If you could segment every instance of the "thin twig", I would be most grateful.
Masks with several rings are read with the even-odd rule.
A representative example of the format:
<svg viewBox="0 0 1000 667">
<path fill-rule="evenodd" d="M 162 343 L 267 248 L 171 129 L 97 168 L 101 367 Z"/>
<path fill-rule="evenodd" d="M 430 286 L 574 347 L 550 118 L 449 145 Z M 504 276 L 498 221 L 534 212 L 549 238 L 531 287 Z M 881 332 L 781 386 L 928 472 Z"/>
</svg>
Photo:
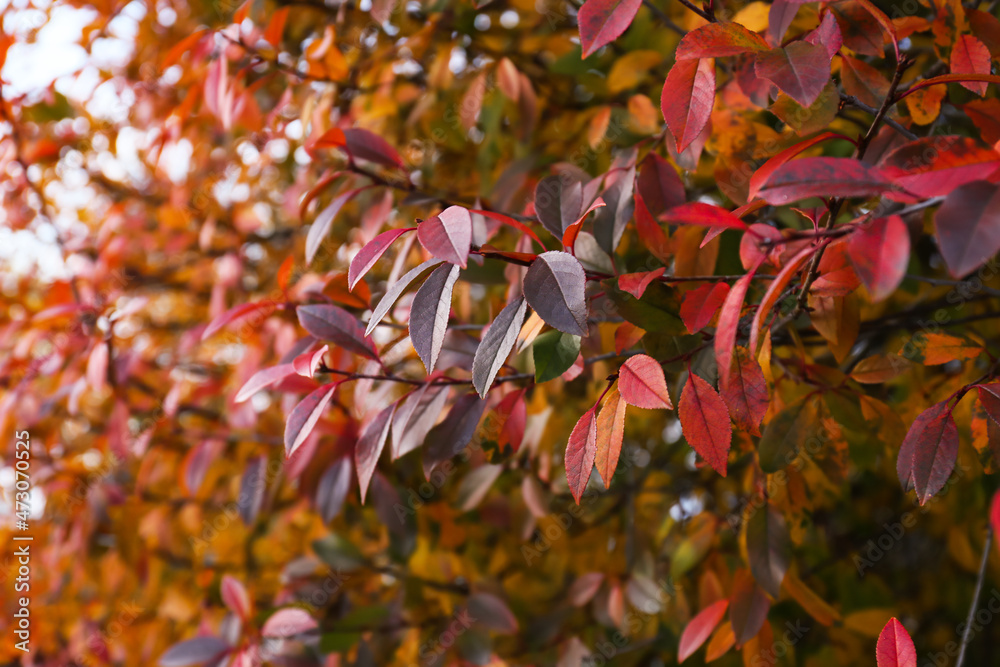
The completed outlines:
<svg viewBox="0 0 1000 667">
<path fill-rule="evenodd" d="M 970 634 L 974 619 L 977 610 L 978 602 L 984 582 L 989 553 L 990 553 L 992 540 L 992 527 L 988 526 L 975 588 L 969 609 L 961 639 L 959 653 L 956 662 L 955 667 L 961 667 L 964 660 L 967 646 L 970 640 Z"/>
</svg>

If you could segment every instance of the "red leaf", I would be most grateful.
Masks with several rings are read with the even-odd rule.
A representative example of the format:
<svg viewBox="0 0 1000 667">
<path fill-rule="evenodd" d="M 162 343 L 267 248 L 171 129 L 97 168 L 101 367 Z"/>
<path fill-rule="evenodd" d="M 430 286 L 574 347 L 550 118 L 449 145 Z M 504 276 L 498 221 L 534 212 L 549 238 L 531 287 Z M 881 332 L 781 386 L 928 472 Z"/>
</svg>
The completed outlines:
<svg viewBox="0 0 1000 667">
<path fill-rule="evenodd" d="M 539 238 L 531 229 L 521 222 L 506 215 L 490 211 L 479 209 L 470 209 L 469 213 L 478 214 L 493 219 L 517 229 L 528 236 L 544 249 L 544 245 Z"/>
<path fill-rule="evenodd" d="M 354 256 L 349 267 L 348 276 L 348 284 L 349 290 L 353 291 L 355 286 L 377 262 L 388 249 L 394 241 L 407 232 L 416 228 L 394 229 L 381 233 L 368 243 Z"/>
<path fill-rule="evenodd" d="M 763 372 L 758 362 L 742 347 L 737 347 L 731 364 L 728 385 L 720 388 L 724 400 L 735 423 L 741 428 L 754 435 L 760 435 L 759 426 L 767 412 L 769 401 L 769 395 Z"/>
<path fill-rule="evenodd" d="M 293 359 L 292 365 L 296 373 L 304 377 L 312 378 L 320 364 L 324 356 L 329 349 L 329 345 L 323 345 L 320 349 L 310 352 L 305 352 Z"/>
<path fill-rule="evenodd" d="M 1000 535 L 1000 491 L 995 492 L 991 502 L 989 518 L 990 524 L 993 531 L 994 535 Z"/>
<path fill-rule="evenodd" d="M 203 332 L 201 338 L 202 341 L 206 340 L 220 330 L 228 325 L 257 312 L 269 310 L 274 311 L 276 308 L 276 304 L 272 300 L 269 299 L 238 305 L 226 311 L 212 320 L 207 326 Z"/>
<path fill-rule="evenodd" d="M 701 202 L 692 202 L 671 208 L 663 215 L 663 220 L 669 224 L 702 226 L 723 229 L 734 229 L 744 231 L 749 227 L 732 213 L 721 207 Z"/>
<path fill-rule="evenodd" d="M 587 0 L 579 10 L 577 18 L 580 32 L 583 58 L 587 58 L 597 50 L 619 37 L 631 24 L 641 4 L 641 0 Z"/>
<path fill-rule="evenodd" d="M 708 638 L 722 620 L 728 608 L 729 600 L 723 599 L 711 604 L 698 613 L 688 624 L 683 631 L 679 642 L 677 659 L 679 663 L 683 662 L 695 652 Z"/>
<path fill-rule="evenodd" d="M 755 312 L 749 336 L 749 349 L 751 354 L 757 354 L 759 336 L 764 324 L 764 321 L 787 286 L 806 260 L 817 250 L 817 246 L 809 246 L 804 248 L 784 266 L 771 283 Z"/>
<path fill-rule="evenodd" d="M 730 286 L 726 283 L 717 283 L 704 285 L 686 293 L 680 308 L 680 317 L 690 333 L 695 334 L 709 324 L 711 320 L 730 292 Z"/>
<path fill-rule="evenodd" d="M 981 384 L 976 386 L 979 399 L 988 416 L 1000 427 L 1000 383 L 992 383 L 984 385 Z"/>
<path fill-rule="evenodd" d="M 723 400 L 711 385 L 694 373 L 690 373 L 680 398 L 678 412 L 684 435 L 690 445 L 720 474 L 725 477 L 727 473 L 727 461 L 732 435 L 729 413 Z"/>
<path fill-rule="evenodd" d="M 619 390 L 616 386 L 610 391 L 596 421 L 596 449 L 597 447 L 595 462 L 598 472 L 605 484 L 605 488 L 609 488 L 613 474 L 617 466 L 623 441 L 624 427 L 624 421 L 627 403 L 621 398 Z"/>
<path fill-rule="evenodd" d="M 655 257 L 665 262 L 669 259 L 671 253 L 669 239 L 663 230 L 651 214 L 641 194 L 638 191 L 635 195 L 635 210 L 636 228 L 639 238 Z"/>
<path fill-rule="evenodd" d="M 421 223 L 418 228 L 418 238 L 422 246 L 434 256 L 467 269 L 467 261 L 472 241 L 472 218 L 468 210 L 459 206 L 450 206 L 439 214 Z"/>
<path fill-rule="evenodd" d="M 650 152 L 641 164 L 636 186 L 652 216 L 657 217 L 668 209 L 684 203 L 686 198 L 684 185 L 674 167 L 654 152 Z"/>
<path fill-rule="evenodd" d="M 731 361 L 736 339 L 740 316 L 745 298 L 750 284 L 757 267 L 754 267 L 734 284 L 723 303 L 717 324 L 714 342 L 714 349 L 719 370 L 719 385 L 725 392 L 729 385 Z"/>
<path fill-rule="evenodd" d="M 986 46 L 978 39 L 971 35 L 966 34 L 958 36 L 952 48 L 950 63 L 950 71 L 954 74 L 980 74 L 989 75 L 991 71 L 991 55 Z M 962 82 L 961 85 L 979 96 L 984 96 L 987 90 L 987 84 L 983 82 Z"/>
<path fill-rule="evenodd" d="M 895 58 L 898 63 L 900 59 L 900 54 L 898 40 L 895 27 L 893 23 L 886 14 L 877 7 L 869 0 L 855 0 L 858 4 L 866 9 L 879 24 L 884 32 L 888 35 L 894 47 Z"/>
<path fill-rule="evenodd" d="M 287 419 L 284 437 L 286 457 L 290 457 L 298 447 L 302 444 L 312 431 L 331 399 L 340 382 L 333 382 L 320 387 L 307 396 L 293 408 Z"/>
<path fill-rule="evenodd" d="M 790 160 L 806 150 L 817 144 L 830 139 L 837 138 L 848 139 L 844 136 L 833 132 L 823 132 L 815 137 L 792 146 L 767 160 L 750 178 L 748 199 L 753 200 L 757 195 L 761 187 L 776 170 Z"/>
<path fill-rule="evenodd" d="M 665 268 L 661 267 L 650 271 L 627 274 L 623 274 L 618 277 L 618 285 L 620 289 L 630 294 L 637 299 L 640 299 L 649 285 L 660 277 L 665 273 Z"/>
<path fill-rule="evenodd" d="M 993 149 L 980 146 L 974 138 L 956 136 L 932 136 L 918 139 L 899 147 L 882 158 L 877 167 L 892 182 L 909 192 L 922 197 L 930 197 L 946 195 L 962 185 L 987 177 L 1000 167 L 1000 155 Z"/>
<path fill-rule="evenodd" d="M 579 419 L 570 436 L 565 453 L 565 467 L 570 490 L 575 500 L 578 505 L 591 475 L 597 451 L 596 438 L 597 432 L 594 405 Z"/>
<path fill-rule="evenodd" d="M 878 638 L 876 650 L 878 667 L 917 667 L 917 658 L 915 647 L 909 634 L 899 621 L 893 617 L 883 628 Z"/>
<path fill-rule="evenodd" d="M 663 370 L 659 363 L 647 355 L 639 354 L 628 358 L 622 365 L 619 372 L 619 390 L 624 401 L 630 405 L 641 408 L 652 409 L 664 408 L 671 410 L 673 406 L 667 388 Z"/>
<path fill-rule="evenodd" d="M 900 217 L 895 215 L 887 218 L 879 218 L 861 225 L 847 238 L 847 253 L 858 275 L 867 288 L 873 300 L 877 302 L 889 297 L 895 290 L 904 277 L 910 254 L 910 239 L 906 225 Z"/>
<path fill-rule="evenodd" d="M 318 339 L 331 341 L 350 352 L 378 360 L 378 357 L 372 342 L 366 335 L 358 320 L 349 312 L 337 306 L 325 304 L 299 306 L 296 311 L 298 319 L 303 328 Z"/>
<path fill-rule="evenodd" d="M 682 38 L 675 51 L 676 61 L 691 59 L 724 57 L 746 53 L 763 52 L 769 48 L 767 43 L 761 36 L 734 22 L 724 23 L 712 22 L 690 31 Z"/>
<path fill-rule="evenodd" d="M 910 428 L 900 448 L 897 463 L 897 473 L 904 490 L 915 488 L 921 506 L 942 489 L 953 469 L 956 461 L 959 442 L 957 428 L 948 405 L 948 401 L 941 401 L 919 415 Z"/>
<path fill-rule="evenodd" d="M 961 278 L 981 266 L 1000 250 L 1000 186 L 984 181 L 977 181 L 962 186 L 950 193 L 934 216 L 935 230 L 940 251 L 953 278 Z"/>
<path fill-rule="evenodd" d="M 989 74 L 977 74 L 962 73 L 958 74 L 945 74 L 922 80 L 915 83 L 909 88 L 903 92 L 897 95 L 897 102 L 918 90 L 932 86 L 949 83 L 978 82 L 994 83 L 995 84 L 1000 83 L 1000 76 Z"/>
<path fill-rule="evenodd" d="M 849 158 L 815 157 L 796 160 L 781 166 L 765 181 L 759 195 L 769 203 L 780 205 L 812 197 L 866 197 L 879 194 L 890 188 L 891 182 L 876 169 L 865 165 L 860 161 Z"/>
<path fill-rule="evenodd" d="M 661 109 L 664 119 L 676 142 L 678 152 L 682 152 L 697 139 L 709 121 L 715 99 L 715 76 L 714 63 L 711 59 L 677 61 L 668 73 L 661 96 Z"/>
<path fill-rule="evenodd" d="M 237 393 L 234 399 L 234 403 L 241 403 L 247 400 L 260 391 L 279 382 L 286 377 L 296 372 L 294 365 L 290 362 L 272 367 L 262 369 L 255 373 L 241 388 Z"/>
<path fill-rule="evenodd" d="M 780 89 L 805 108 L 810 107 L 817 99 L 830 79 L 830 58 L 825 46 L 811 44 L 804 41 L 796 41 L 783 48 L 779 48 L 757 55 L 755 69 L 757 76 L 771 81 Z"/>
<path fill-rule="evenodd" d="M 366 426 L 361 433 L 355 446 L 354 457 L 359 484 L 361 501 L 363 505 L 369 484 L 386 441 L 397 403 L 393 403 L 379 412 Z"/>
<path fill-rule="evenodd" d="M 369 161 L 391 167 L 405 168 L 405 165 L 396 150 L 383 138 L 367 130 L 359 128 L 350 128 L 343 131 L 347 150 L 352 157 Z"/>
<path fill-rule="evenodd" d="M 756 583 L 749 571 L 740 569 L 733 577 L 733 589 L 730 600 L 730 619 L 735 637 L 737 646 L 745 644 L 756 635 L 764 625 L 770 605 L 769 599 L 762 589 Z"/>
</svg>

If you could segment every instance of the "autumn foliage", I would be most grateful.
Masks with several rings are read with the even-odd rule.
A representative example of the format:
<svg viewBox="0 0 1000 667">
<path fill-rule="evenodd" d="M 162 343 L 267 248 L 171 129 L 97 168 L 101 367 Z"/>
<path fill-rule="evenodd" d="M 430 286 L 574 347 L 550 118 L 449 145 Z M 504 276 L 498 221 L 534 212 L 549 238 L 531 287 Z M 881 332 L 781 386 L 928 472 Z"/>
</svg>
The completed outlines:
<svg viewBox="0 0 1000 667">
<path fill-rule="evenodd" d="M 639 0 L 259 1 L 230 6 L 213 1 L 9 7 L 0 46 L 4 80 L 35 57 L 45 26 L 84 16 L 79 68 L 27 90 L 3 85 L 0 154 L 6 244 L 0 314 L 0 424 L 4 439 L 3 664 L 48 665 L 673 665 L 993 665 L 1000 632 L 1000 564 L 991 541 L 1000 521 L 994 474 L 1000 469 L 1000 77 L 991 72 L 1000 52 L 998 2 Z M 32 653 L 14 648 L 14 534 L 32 534 Z M 14 432 L 31 432 L 30 494 L 20 492 Z"/>
</svg>

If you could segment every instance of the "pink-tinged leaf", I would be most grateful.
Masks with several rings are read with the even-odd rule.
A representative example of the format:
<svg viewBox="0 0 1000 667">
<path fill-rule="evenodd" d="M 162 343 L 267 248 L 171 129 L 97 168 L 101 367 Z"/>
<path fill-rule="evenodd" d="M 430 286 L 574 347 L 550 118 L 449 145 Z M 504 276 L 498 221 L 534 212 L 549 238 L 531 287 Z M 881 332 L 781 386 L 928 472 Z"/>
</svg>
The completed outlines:
<svg viewBox="0 0 1000 667">
<path fill-rule="evenodd" d="M 447 401 L 449 394 L 448 387 L 433 388 L 425 383 L 403 399 L 393 419 L 392 434 L 391 459 L 395 460 L 414 450 L 422 444 L 441 414 Z"/>
<path fill-rule="evenodd" d="M 755 312 L 750 331 L 749 340 L 749 347 L 750 353 L 755 355 L 759 349 L 758 344 L 764 325 L 765 320 L 792 279 L 802 267 L 806 260 L 816 252 L 817 246 L 807 246 L 801 250 L 783 266 L 781 270 L 770 284 Z"/>
<path fill-rule="evenodd" d="M 286 458 L 291 456 L 310 434 L 330 401 L 340 382 L 334 382 L 322 386 L 311 393 L 295 406 L 289 415 L 286 424 L 284 439 Z"/>
<path fill-rule="evenodd" d="M 318 350 L 311 352 L 306 352 L 298 356 L 293 360 L 292 364 L 297 374 L 305 377 L 312 378 L 315 374 L 326 353 L 329 349 L 329 345 L 325 345 Z"/>
<path fill-rule="evenodd" d="M 267 619 L 261 631 L 262 636 L 266 638 L 288 638 L 300 635 L 318 628 L 318 623 L 303 609 L 290 607 L 279 610 Z"/>
<path fill-rule="evenodd" d="M 329 466 L 318 483 L 315 498 L 316 508 L 322 518 L 324 523 L 328 524 L 340 514 L 350 489 L 353 470 L 353 464 L 350 456 L 342 456 Z"/>
<path fill-rule="evenodd" d="M 664 119 L 676 142 L 678 152 L 682 152 L 697 139 L 709 122 L 715 99 L 715 78 L 714 61 L 710 59 L 677 61 L 668 73 L 661 96 L 661 109 Z"/>
<path fill-rule="evenodd" d="M 980 384 L 976 386 L 979 399 L 987 415 L 1000 427 L 1000 383 L 992 383 L 990 384 Z"/>
<path fill-rule="evenodd" d="M 909 634 L 900 622 L 894 616 L 884 627 L 879 636 L 876 647 L 877 667 L 917 667 L 918 662 L 915 647 Z"/>
<path fill-rule="evenodd" d="M 380 234 L 362 248 L 352 259 L 348 272 L 348 287 L 352 292 L 356 285 L 400 236 L 415 228 L 390 229 Z"/>
<path fill-rule="evenodd" d="M 515 219 L 503 214 L 480 209 L 471 209 L 470 213 L 484 216 L 492 219 L 512 227 L 520 231 L 528 236 L 540 246 L 544 248 L 544 245 L 538 236 L 528 227 L 523 223 Z"/>
<path fill-rule="evenodd" d="M 744 231 L 748 228 L 744 222 L 727 210 L 721 207 L 701 202 L 692 202 L 683 204 L 670 209 L 661 217 L 667 224 L 692 225 L 725 229 L 732 229 Z"/>
<path fill-rule="evenodd" d="M 962 185 L 987 177 L 1000 168 L 1000 154 L 991 148 L 981 146 L 977 140 L 968 137 L 954 136 L 933 136 L 921 138 L 903 145 L 884 156 L 877 166 L 883 175 L 899 187 L 920 197 L 932 197 L 946 195 Z"/>
<path fill-rule="evenodd" d="M 952 49 L 950 61 L 950 70 L 952 74 L 974 74 L 989 75 L 991 71 L 991 54 L 985 45 L 973 35 L 964 34 L 957 37 Z M 961 85 L 979 96 L 984 96 L 987 90 L 987 82 L 962 82 Z"/>
<path fill-rule="evenodd" d="M 722 396 L 734 421 L 739 427 L 753 435 L 760 435 L 759 426 L 767 412 L 769 401 L 769 396 L 766 381 L 759 363 L 751 356 L 746 348 L 737 347 L 731 362 L 728 385 L 720 388 Z"/>
<path fill-rule="evenodd" d="M 729 600 L 723 599 L 710 604 L 697 614 L 688 624 L 683 631 L 679 642 L 677 659 L 679 663 L 683 662 L 695 652 L 709 637 L 722 620 L 728 608 Z"/>
<path fill-rule="evenodd" d="M 588 603 L 596 594 L 605 577 L 603 573 L 597 572 L 590 572 L 582 575 L 575 580 L 567 592 L 567 599 L 574 607 L 581 607 Z"/>
<path fill-rule="evenodd" d="M 319 213 L 309 229 L 306 237 L 305 250 L 306 263 L 311 264 L 322 243 L 327 237 L 337 215 L 344 205 L 360 192 L 368 188 L 363 187 L 346 191 L 336 197 Z"/>
<path fill-rule="evenodd" d="M 424 262 L 409 271 L 391 285 L 373 311 L 366 328 L 365 333 L 366 337 L 370 335 L 406 289 L 425 271 L 441 263 L 441 260 L 433 259 Z"/>
<path fill-rule="evenodd" d="M 994 493 L 991 503 L 989 517 L 990 525 L 993 531 L 994 535 L 1000 535 L 1000 490 Z"/>
<path fill-rule="evenodd" d="M 767 51 L 769 47 L 766 41 L 758 34 L 737 23 L 712 22 L 690 31 L 682 38 L 675 52 L 675 59 L 679 61 L 691 59 L 724 57 L 747 53 L 757 53 Z"/>
<path fill-rule="evenodd" d="M 824 141 L 836 138 L 848 139 L 842 135 L 832 132 L 824 132 L 812 138 L 798 143 L 770 158 L 763 165 L 757 169 L 750 179 L 748 199 L 753 201 L 762 186 L 777 169 L 806 150 Z"/>
<path fill-rule="evenodd" d="M 711 385 L 695 374 L 691 373 L 681 395 L 678 405 L 678 414 L 687 443 L 720 474 L 725 477 L 727 473 L 728 452 L 731 444 L 732 432 L 729 413 L 723 400 Z"/>
<path fill-rule="evenodd" d="M 88 384 L 96 391 L 102 391 L 107 382 L 110 350 L 108 342 L 101 340 L 94 345 L 89 356 L 86 371 L 86 376 Z"/>
<path fill-rule="evenodd" d="M 225 605 L 241 619 L 245 621 L 251 616 L 251 602 L 248 594 L 244 586 L 240 581 L 229 575 L 224 575 L 220 587 L 220 595 Z"/>
<path fill-rule="evenodd" d="M 370 131 L 359 128 L 350 128 L 343 131 L 347 151 L 353 158 L 361 159 L 391 167 L 405 168 L 405 164 L 393 146 L 386 140 Z"/>
<path fill-rule="evenodd" d="M 418 228 L 418 238 L 422 246 L 434 256 L 467 269 L 467 262 L 472 242 L 472 217 L 468 210 L 459 206 L 450 206 L 436 216 L 422 222 Z"/>
<path fill-rule="evenodd" d="M 527 304 L 523 298 L 517 298 L 502 310 L 483 336 L 478 346 L 473 360 L 472 371 L 473 385 L 481 397 L 485 398 L 497 374 L 513 348 L 524 320 Z"/>
<path fill-rule="evenodd" d="M 714 350 L 719 370 L 719 385 L 725 392 L 729 386 L 731 361 L 736 341 L 740 316 L 745 298 L 757 267 L 755 266 L 745 275 L 735 283 L 723 302 L 718 321 L 714 341 Z"/>
<path fill-rule="evenodd" d="M 885 218 L 879 218 L 862 224 L 848 237 L 846 250 L 858 276 L 865 285 L 873 301 L 877 302 L 889 297 L 896 289 L 904 277 L 910 254 L 910 239 L 906 225 L 900 217 L 895 215 Z"/>
<path fill-rule="evenodd" d="M 664 373 L 662 367 L 655 359 L 644 354 L 639 354 L 631 357 L 622 364 L 619 373 L 618 386 L 623 400 L 628 404 L 636 407 L 648 409 L 672 409 L 673 405 L 668 392 Z"/>
<path fill-rule="evenodd" d="M 774 205 L 780 205 L 812 197 L 867 197 L 883 193 L 891 187 L 890 181 L 878 170 L 852 158 L 815 157 L 798 159 L 781 166 L 765 181 L 759 194 L 761 198 Z"/>
<path fill-rule="evenodd" d="M 766 261 L 776 250 L 780 252 L 783 247 L 775 242 L 782 240 L 782 233 L 774 227 L 763 223 L 755 223 L 749 226 L 748 233 L 742 236 L 740 246 L 740 259 L 744 269 L 759 265 Z M 764 203 L 759 198 L 757 202 Z"/>
<path fill-rule="evenodd" d="M 528 269 L 523 282 L 524 294 L 529 306 L 549 325 L 563 332 L 575 335 L 586 336 L 588 332 L 587 321 L 588 314 L 585 291 L 586 275 L 580 262 L 570 254 L 559 251 L 549 251 L 538 256 Z"/>
<path fill-rule="evenodd" d="M 318 339 L 330 341 L 349 352 L 377 360 L 378 356 L 375 350 L 373 342 L 368 338 L 356 317 L 347 311 L 337 306 L 325 304 L 298 306 L 296 311 L 298 319 L 303 328 Z"/>
<path fill-rule="evenodd" d="M 223 328 L 231 324 L 260 311 L 269 311 L 273 312 L 276 308 L 274 302 L 270 300 L 259 301 L 243 304 L 234 307 L 226 311 L 212 320 L 207 326 L 203 332 L 201 338 L 202 341 L 206 340 Z M 267 317 L 264 315 L 256 315 L 257 318 Z"/>
<path fill-rule="evenodd" d="M 826 50 L 831 60 L 838 52 L 843 45 L 843 37 L 833 12 L 826 12 L 818 27 L 805 35 L 803 39 L 811 44 L 822 45 Z"/>
<path fill-rule="evenodd" d="M 621 398 L 618 388 L 614 387 L 609 391 L 604 404 L 599 413 L 596 422 L 597 435 L 595 464 L 606 488 L 610 487 L 611 480 L 617 467 L 623 441 L 625 416 L 627 403 Z"/>
<path fill-rule="evenodd" d="M 606 205 L 602 198 L 598 197 L 580 216 L 577 220 L 566 229 L 561 239 L 564 247 L 571 252 L 574 252 L 574 248 L 576 240 L 581 230 L 584 221 L 587 215 L 595 209 L 605 207 Z"/>
<path fill-rule="evenodd" d="M 414 296 L 411 308 L 409 334 L 413 345 L 428 373 L 433 372 L 446 335 L 454 285 L 458 278 L 460 267 L 453 264 L 444 264 L 433 271 Z"/>
<path fill-rule="evenodd" d="M 627 274 L 623 274 L 618 277 L 618 285 L 620 289 L 630 294 L 637 299 L 640 299 L 649 285 L 660 277 L 665 273 L 665 268 L 660 267 L 651 271 Z"/>
<path fill-rule="evenodd" d="M 368 487 L 387 438 L 397 404 L 393 403 L 379 412 L 365 427 L 362 431 L 355 446 L 354 456 L 359 484 L 361 502 L 364 504 Z"/>
<path fill-rule="evenodd" d="M 203 636 L 180 642 L 174 645 L 163 654 L 159 660 L 160 667 L 184 667 L 212 662 L 219 659 L 231 649 L 230 645 L 216 636 Z"/>
<path fill-rule="evenodd" d="M 479 592 L 470 596 L 467 604 L 468 614 L 479 625 L 489 630 L 502 634 L 513 634 L 517 632 L 518 626 L 516 618 L 505 602 L 495 595 L 483 592 Z"/>
<path fill-rule="evenodd" d="M 956 461 L 959 442 L 957 428 L 947 401 L 941 401 L 919 415 L 910 428 L 901 446 L 897 461 L 897 473 L 904 490 L 915 489 L 921 505 L 942 489 L 953 469 Z"/>
<path fill-rule="evenodd" d="M 241 403 L 249 399 L 258 392 L 279 382 L 286 377 L 296 372 L 294 365 L 292 363 L 288 363 L 262 369 L 254 374 L 243 386 L 236 395 L 234 399 L 234 403 Z"/>
<path fill-rule="evenodd" d="M 587 58 L 597 50 L 616 39 L 623 34 L 632 22 L 641 4 L 641 0 L 587 0 L 579 9 L 577 19 L 580 33 L 582 49 L 582 57 Z"/>
<path fill-rule="evenodd" d="M 568 484 L 575 501 L 579 505 L 581 498 L 592 473 L 597 451 L 597 445 L 596 441 L 597 431 L 595 413 L 596 405 L 587 411 L 578 421 L 570 435 L 565 454 L 565 466 Z"/>
<path fill-rule="evenodd" d="M 461 453 L 471 441 L 485 409 L 486 401 L 474 393 L 468 393 L 461 396 L 454 404 L 443 421 L 431 430 L 427 438 L 428 445 L 424 452 L 423 463 L 423 471 L 428 481 L 434 469 L 440 464 Z"/>
<path fill-rule="evenodd" d="M 950 193 L 934 216 L 935 233 L 940 251 L 951 274 L 956 278 L 961 278 L 983 265 L 1000 250 L 1000 187 L 986 181 L 978 181 L 961 186 Z"/>
<path fill-rule="evenodd" d="M 651 151 L 642 162 L 636 184 L 637 189 L 652 216 L 657 217 L 669 209 L 684 203 L 686 198 L 684 186 L 675 168 L 668 162 L 655 153 Z"/>
<path fill-rule="evenodd" d="M 795 41 L 782 48 L 777 48 L 757 56 L 755 67 L 757 76 L 771 81 L 780 89 L 805 108 L 810 107 L 817 99 L 830 79 L 830 58 L 825 46 L 811 44 L 804 41 Z"/>
<path fill-rule="evenodd" d="M 708 325 L 725 300 L 730 291 L 728 283 L 704 284 L 703 285 L 684 294 L 680 309 L 680 317 L 691 334 L 696 333 Z"/>
</svg>

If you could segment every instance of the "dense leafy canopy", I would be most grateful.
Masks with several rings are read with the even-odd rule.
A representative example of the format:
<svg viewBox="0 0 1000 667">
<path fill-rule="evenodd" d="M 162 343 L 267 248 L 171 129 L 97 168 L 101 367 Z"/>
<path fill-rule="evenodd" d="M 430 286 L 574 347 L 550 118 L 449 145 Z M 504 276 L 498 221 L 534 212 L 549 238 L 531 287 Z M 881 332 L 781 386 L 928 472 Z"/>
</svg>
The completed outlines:
<svg viewBox="0 0 1000 667">
<path fill-rule="evenodd" d="M 3 16 L 0 145 L 4 233 L 0 371 L 6 515 L 30 523 L 33 553 L 31 657 L 4 641 L 0 661 L 39 665 L 653 664 L 844 665 L 989 664 L 997 637 L 992 530 L 1000 527 L 1000 495 L 991 503 L 1000 457 L 1000 110 L 992 61 L 1000 57 L 997 2 L 554 0 L 164 2 L 15 4 Z M 44 51 L 45 30 L 79 24 L 73 66 L 28 87 L 11 84 Z M 3 635 L 12 637 L 16 564 L 5 537 Z M 16 486 L 15 432 L 31 433 L 30 496 Z"/>
</svg>

